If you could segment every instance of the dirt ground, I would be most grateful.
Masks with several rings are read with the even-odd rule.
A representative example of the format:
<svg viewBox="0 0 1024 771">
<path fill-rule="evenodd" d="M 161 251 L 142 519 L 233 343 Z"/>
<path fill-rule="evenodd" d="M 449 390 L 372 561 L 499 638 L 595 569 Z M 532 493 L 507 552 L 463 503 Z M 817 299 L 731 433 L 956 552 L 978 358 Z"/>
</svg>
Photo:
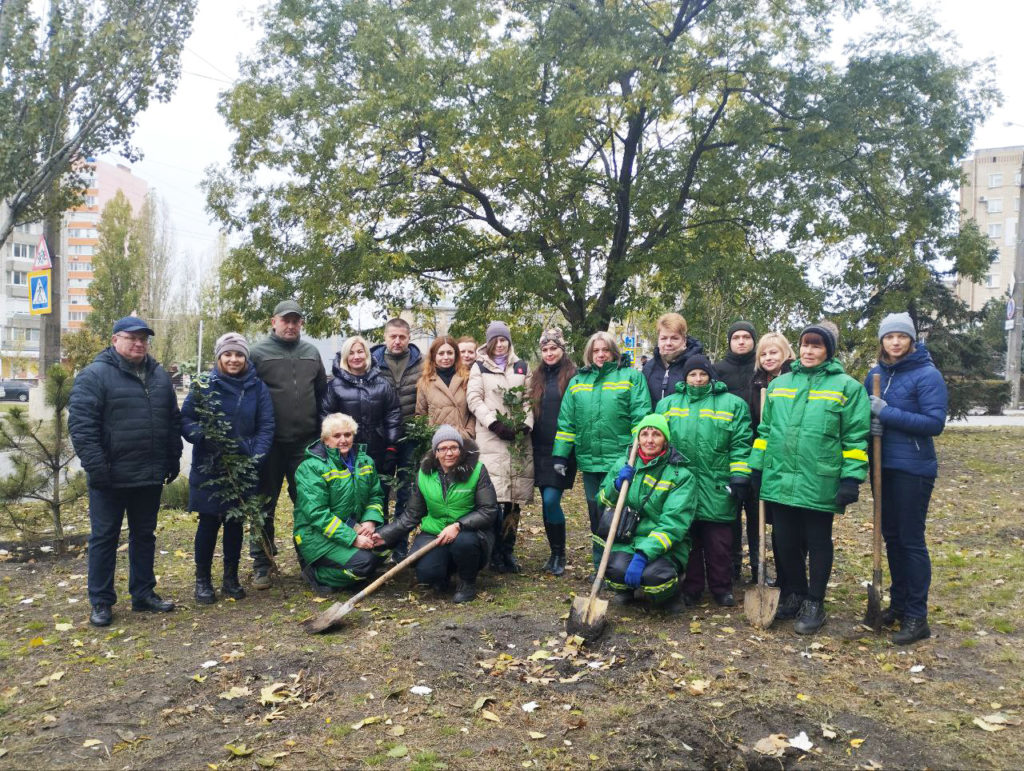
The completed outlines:
<svg viewBox="0 0 1024 771">
<path fill-rule="evenodd" d="M 164 511 L 158 535 L 160 592 L 180 603 L 172 615 L 133 614 L 128 603 L 126 553 L 120 555 L 114 625 L 103 631 L 88 626 L 84 554 L 37 553 L 31 561 L 17 561 L 13 549 L 0 564 L 0 705 L 0 768 L 469 768 L 1018 768 L 1024 765 L 1022 610 L 1024 517 L 1021 495 L 1024 430 L 953 430 L 940 438 L 941 468 L 928 523 L 933 570 L 929 640 L 901 649 L 861 626 L 870 574 L 870 491 L 838 521 L 827 625 L 814 638 L 797 637 L 788 621 L 762 632 L 749 627 L 741 607 L 724 610 L 707 603 L 680 616 L 665 616 L 637 606 L 610 609 L 611 627 L 598 646 L 581 648 L 564 635 L 571 595 L 585 592 L 589 563 L 581 485 L 566 500 L 572 544 L 569 572 L 559 580 L 539 574 L 547 553 L 538 503 L 528 508 L 521 527 L 522 576 L 482 575 L 480 600 L 460 607 L 402 578 L 379 592 L 336 633 L 309 637 L 298 623 L 328 607 L 303 586 L 290 548 L 281 549 L 282 577 L 271 590 L 201 608 L 192 601 L 192 516 Z"/>
</svg>

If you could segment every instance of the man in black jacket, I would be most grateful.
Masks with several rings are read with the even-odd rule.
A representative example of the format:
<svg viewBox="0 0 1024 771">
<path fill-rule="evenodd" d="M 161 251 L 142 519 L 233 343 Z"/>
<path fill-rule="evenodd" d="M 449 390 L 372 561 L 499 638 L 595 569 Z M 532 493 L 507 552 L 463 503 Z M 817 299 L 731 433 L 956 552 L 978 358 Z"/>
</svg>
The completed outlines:
<svg viewBox="0 0 1024 771">
<path fill-rule="evenodd" d="M 180 409 L 168 374 L 148 353 L 152 331 L 144 320 L 130 315 L 115 322 L 110 346 L 99 354 L 75 379 L 69 403 L 69 431 L 74 448 L 88 477 L 90 528 L 88 552 L 88 591 L 92 609 L 89 622 L 96 626 L 109 626 L 117 596 L 114 587 L 117 550 L 122 523 L 127 513 L 128 525 L 129 590 L 134 611 L 167 612 L 174 609 L 174 603 L 155 594 L 155 531 L 162 489 L 179 475 L 182 446 Z"/>
<path fill-rule="evenodd" d="M 265 544 L 258 534 L 250 537 L 250 555 L 254 559 L 252 588 L 263 590 L 271 587 L 271 559 L 266 550 L 276 554 L 274 515 L 282 485 L 287 478 L 288 495 L 294 503 L 296 497 L 295 474 L 305 455 L 305 449 L 320 437 L 319 405 L 327 386 L 327 378 L 319 352 L 310 342 L 300 339 L 305 316 L 294 298 L 277 303 L 271 322 L 271 334 L 250 348 L 250 358 L 258 375 L 269 388 L 274 409 L 275 429 L 273 444 L 260 470 L 258 493 L 266 498 L 264 527 Z"/>
<path fill-rule="evenodd" d="M 756 348 L 757 336 L 755 328 L 749 321 L 740 320 L 733 323 L 728 329 L 729 351 L 723 359 L 714 363 L 720 379 L 725 383 L 730 393 L 745 400 L 752 414 L 760 414 L 760 410 L 755 411 L 753 401 L 759 398 L 755 393 L 752 385 L 756 363 Z M 757 581 L 756 570 L 759 541 L 757 498 L 750 489 L 737 509 L 736 518 L 733 524 L 733 580 L 740 580 L 742 569 L 742 525 L 743 511 L 746 510 L 748 551 L 753 579 Z"/>
</svg>

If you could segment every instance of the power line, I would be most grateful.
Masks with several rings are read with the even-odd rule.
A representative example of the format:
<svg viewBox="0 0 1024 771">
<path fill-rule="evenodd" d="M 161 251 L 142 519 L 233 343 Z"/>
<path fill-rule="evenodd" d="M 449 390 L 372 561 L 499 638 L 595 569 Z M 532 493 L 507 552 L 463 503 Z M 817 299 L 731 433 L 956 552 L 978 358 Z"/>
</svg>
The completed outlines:
<svg viewBox="0 0 1024 771">
<path fill-rule="evenodd" d="M 225 72 L 200 54 L 191 47 L 186 44 L 185 49 L 190 52 L 202 61 L 225 77 L 233 80 L 233 76 Z"/>
</svg>

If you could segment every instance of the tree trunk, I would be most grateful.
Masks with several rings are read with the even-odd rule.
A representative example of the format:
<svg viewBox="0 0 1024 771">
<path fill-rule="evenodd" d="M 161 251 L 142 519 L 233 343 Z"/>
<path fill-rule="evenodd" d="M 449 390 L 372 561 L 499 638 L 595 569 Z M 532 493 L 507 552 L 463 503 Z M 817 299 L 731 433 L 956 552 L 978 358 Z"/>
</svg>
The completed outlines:
<svg viewBox="0 0 1024 771">
<path fill-rule="evenodd" d="M 57 552 L 62 555 L 66 552 L 66 543 L 62 523 L 61 476 L 64 442 L 64 436 L 63 409 L 59 397 L 55 406 L 54 425 L 54 438 L 53 453 L 50 458 L 52 492 L 51 505 L 51 512 L 53 520 L 54 535 Z"/>
<path fill-rule="evenodd" d="M 39 379 L 45 378 L 48 370 L 53 364 L 61 363 L 61 333 L 63 256 L 60 252 L 62 248 L 61 231 L 63 213 L 54 211 L 54 207 L 48 203 L 45 210 L 49 212 L 44 223 L 44 232 L 52 263 L 50 284 L 51 292 L 51 313 L 41 316 L 40 333 Z M 55 182 L 47 195 L 49 199 L 57 195 L 57 187 Z"/>
</svg>

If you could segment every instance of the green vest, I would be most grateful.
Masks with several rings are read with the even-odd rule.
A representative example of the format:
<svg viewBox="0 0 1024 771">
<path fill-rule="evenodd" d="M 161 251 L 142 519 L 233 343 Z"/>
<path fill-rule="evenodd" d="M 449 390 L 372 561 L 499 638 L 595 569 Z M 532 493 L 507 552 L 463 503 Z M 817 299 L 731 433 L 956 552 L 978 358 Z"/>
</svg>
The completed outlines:
<svg viewBox="0 0 1024 771">
<path fill-rule="evenodd" d="M 443 529 L 474 509 L 475 505 L 475 492 L 482 465 L 479 461 L 467 481 L 449 485 L 446 496 L 443 491 L 439 473 L 435 471 L 429 475 L 420 470 L 418 474 L 418 486 L 426 504 L 427 513 L 421 522 L 421 530 L 427 534 L 438 535 Z"/>
</svg>

